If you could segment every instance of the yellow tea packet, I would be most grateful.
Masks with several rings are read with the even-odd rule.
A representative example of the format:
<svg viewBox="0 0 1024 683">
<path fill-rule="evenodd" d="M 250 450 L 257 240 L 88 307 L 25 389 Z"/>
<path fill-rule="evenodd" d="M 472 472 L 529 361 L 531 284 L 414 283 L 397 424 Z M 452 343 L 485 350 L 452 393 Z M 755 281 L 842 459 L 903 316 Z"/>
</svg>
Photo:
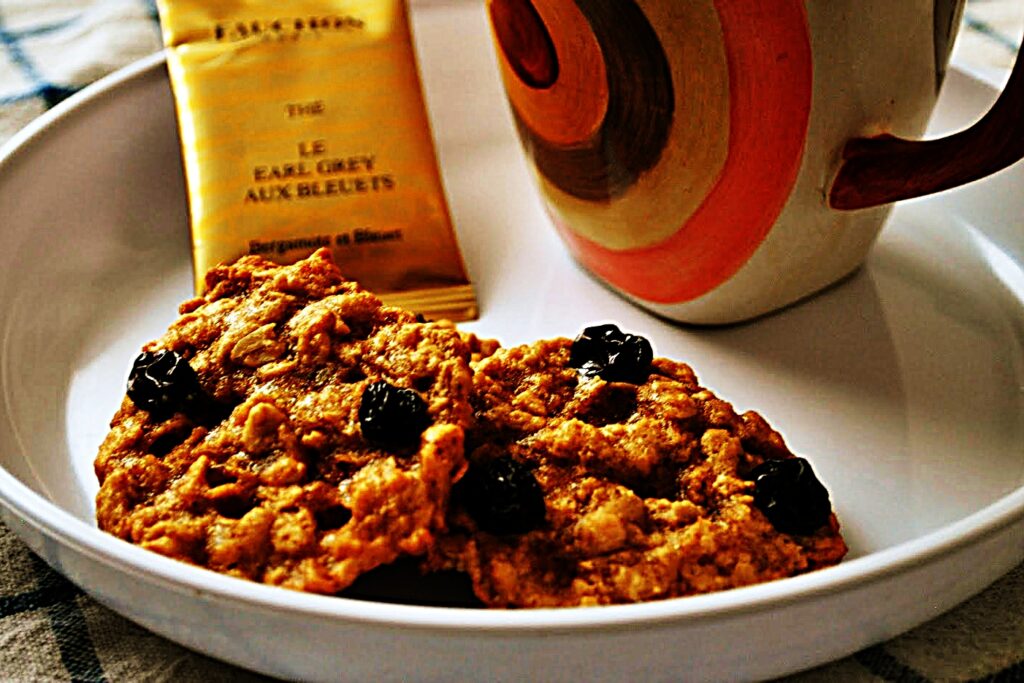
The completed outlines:
<svg viewBox="0 0 1024 683">
<path fill-rule="evenodd" d="M 391 303 L 437 318 L 464 320 L 477 317 L 477 303 L 457 245 L 441 180 L 418 72 L 405 0 L 157 0 L 176 107 L 189 197 L 196 289 L 202 291 L 204 273 L 213 265 L 256 253 L 281 263 L 291 263 L 329 245 L 342 272 Z"/>
</svg>

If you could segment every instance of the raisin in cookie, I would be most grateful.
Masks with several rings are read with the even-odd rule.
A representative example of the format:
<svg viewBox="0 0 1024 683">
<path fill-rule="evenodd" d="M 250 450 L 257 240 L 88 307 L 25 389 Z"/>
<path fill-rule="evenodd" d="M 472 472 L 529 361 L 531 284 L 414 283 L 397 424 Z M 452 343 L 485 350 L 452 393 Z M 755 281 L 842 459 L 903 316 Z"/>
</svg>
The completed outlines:
<svg viewBox="0 0 1024 683">
<path fill-rule="evenodd" d="M 489 607 L 533 607 L 623 603 L 705 593 L 794 575 L 837 563 L 847 551 L 826 492 L 805 461 L 792 455 L 779 435 L 754 411 L 738 415 L 731 406 L 701 386 L 688 365 L 654 357 L 648 341 L 606 325 L 587 329 L 577 340 L 557 339 L 497 351 L 475 365 L 473 401 L 478 424 L 467 437 L 469 468 L 453 492 L 448 532 L 431 552 L 426 564 L 433 569 L 457 569 L 469 573 L 477 596 Z"/>
<path fill-rule="evenodd" d="M 451 483 L 465 468 L 463 436 L 472 418 L 470 357 L 481 350 L 449 325 L 418 322 L 412 313 L 389 307 L 339 274 L 325 249 L 303 261 L 283 267 L 254 256 L 210 271 L 207 294 L 182 304 L 179 317 L 161 338 L 146 345 L 129 378 L 128 391 L 94 464 L 101 485 L 96 501 L 98 526 L 116 536 L 165 555 L 236 576 L 307 591 L 336 593 L 366 571 L 403 555 L 424 554 L 443 524 Z"/>
</svg>

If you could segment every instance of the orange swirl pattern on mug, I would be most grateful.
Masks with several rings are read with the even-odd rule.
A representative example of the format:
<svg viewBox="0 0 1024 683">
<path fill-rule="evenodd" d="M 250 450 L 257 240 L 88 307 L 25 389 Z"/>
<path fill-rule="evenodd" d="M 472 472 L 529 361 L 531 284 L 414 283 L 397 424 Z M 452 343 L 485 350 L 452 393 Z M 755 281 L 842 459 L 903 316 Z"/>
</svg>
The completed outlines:
<svg viewBox="0 0 1024 683">
<path fill-rule="evenodd" d="M 510 100 L 516 102 L 515 114 L 520 126 L 553 145 L 568 146 L 589 138 L 597 132 L 605 116 L 608 97 L 606 75 L 600 47 L 584 16 L 572 2 L 564 2 L 536 7 L 527 2 L 512 2 L 497 0 L 490 6 L 497 43 L 505 52 L 504 67 L 512 73 L 505 73 L 504 80 Z M 562 27 L 554 36 L 546 30 L 545 24 Z M 573 54 L 572 60 L 558 60 L 558 54 Z"/>
<path fill-rule="evenodd" d="M 692 0 L 683 4 L 637 0 L 490 0 L 490 8 L 503 63 L 503 73 L 519 132 L 536 170 L 554 222 L 576 258 L 597 275 L 635 297 L 662 304 L 692 300 L 724 283 L 747 261 L 767 235 L 786 202 L 796 180 L 804 148 L 812 94 L 812 62 L 806 10 L 800 0 Z M 537 97 L 574 73 L 597 73 L 596 67 L 574 65 L 578 53 L 569 46 L 597 44 L 600 55 L 584 49 L 578 56 L 588 63 L 601 60 L 607 88 L 592 89 L 584 82 L 573 84 L 582 104 L 572 105 L 590 112 L 605 111 L 600 124 L 583 139 L 556 133 L 560 117 L 551 114 L 545 122 L 523 115 Z M 558 76 L 542 87 L 521 82 L 523 63 L 539 56 L 509 42 L 498 27 L 507 13 L 515 11 L 541 40 L 531 44 L 551 47 L 540 59 L 552 62 L 547 72 Z M 574 5 L 587 22 L 559 22 L 549 8 Z"/>
</svg>

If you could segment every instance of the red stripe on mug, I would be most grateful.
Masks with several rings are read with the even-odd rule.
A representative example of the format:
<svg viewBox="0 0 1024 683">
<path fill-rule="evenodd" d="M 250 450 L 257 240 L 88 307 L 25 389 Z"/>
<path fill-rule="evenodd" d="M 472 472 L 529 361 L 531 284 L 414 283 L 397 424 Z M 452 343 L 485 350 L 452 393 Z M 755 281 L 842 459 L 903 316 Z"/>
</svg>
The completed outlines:
<svg viewBox="0 0 1024 683">
<path fill-rule="evenodd" d="M 789 197 L 797 177 L 805 143 L 812 96 L 813 68 L 807 16 L 802 0 L 716 0 L 726 48 L 730 83 L 730 148 L 721 177 L 694 215 L 668 239 L 647 247 L 619 251 L 608 249 L 582 237 L 556 220 L 557 227 L 576 257 L 596 274 L 630 294 L 650 302 L 674 303 L 692 300 L 722 284 L 742 267 L 766 237 Z"/>
</svg>

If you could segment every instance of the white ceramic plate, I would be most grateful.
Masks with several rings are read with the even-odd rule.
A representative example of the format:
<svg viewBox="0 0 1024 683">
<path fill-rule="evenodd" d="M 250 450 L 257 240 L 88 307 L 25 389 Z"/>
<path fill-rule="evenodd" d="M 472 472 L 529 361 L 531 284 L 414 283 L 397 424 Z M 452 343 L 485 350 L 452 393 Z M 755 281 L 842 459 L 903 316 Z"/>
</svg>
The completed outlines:
<svg viewBox="0 0 1024 683">
<path fill-rule="evenodd" d="M 714 331 L 668 326 L 615 297 L 575 268 L 548 227 L 520 156 L 497 80 L 485 19 L 478 4 L 440 4 L 416 14 L 418 37 L 444 170 L 464 252 L 478 289 L 484 315 L 471 328 L 510 344 L 548 335 L 573 335 L 588 322 L 612 319 L 651 338 L 660 354 L 689 360 L 706 384 L 742 409 L 759 408 L 815 466 L 830 488 L 853 553 L 840 567 L 775 583 L 699 597 L 620 607 L 509 612 L 411 606 L 300 594 L 224 577 L 143 551 L 95 530 L 93 456 L 121 396 L 128 365 L 143 342 L 162 333 L 190 286 L 187 218 L 172 104 L 163 63 L 157 56 L 117 74 L 65 103 L 6 146 L 0 154 L 0 505 L 5 520 L 47 561 L 104 603 L 170 639 L 239 665 L 289 678 L 338 680 L 504 678 L 673 680 L 771 677 L 834 659 L 904 631 L 965 599 L 1024 559 L 1024 240 L 1021 166 L 973 187 L 900 207 L 862 272 L 815 300 L 753 324 Z M 953 72 L 936 123 L 937 130 L 959 125 L 982 111 L 994 95 L 987 87 Z"/>
</svg>

